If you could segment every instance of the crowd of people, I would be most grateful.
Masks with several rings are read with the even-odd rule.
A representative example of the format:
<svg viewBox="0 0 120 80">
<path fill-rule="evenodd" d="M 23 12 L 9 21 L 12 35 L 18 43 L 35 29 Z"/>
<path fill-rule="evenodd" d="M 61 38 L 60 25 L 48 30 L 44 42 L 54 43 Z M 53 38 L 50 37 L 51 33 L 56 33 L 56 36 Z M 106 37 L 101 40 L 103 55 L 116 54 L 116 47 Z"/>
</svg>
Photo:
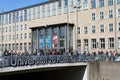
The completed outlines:
<svg viewBox="0 0 120 80">
<path fill-rule="evenodd" d="M 43 49 L 38 50 L 40 51 L 35 51 L 32 53 L 31 53 L 26 50 L 23 52 L 14 52 L 12 49 L 11 51 L 6 49 L 5 50 L 2 56 L 15 55 L 32 55 L 43 56 L 47 55 L 45 56 L 54 55 L 66 55 L 73 56 L 77 56 L 77 58 L 82 58 L 80 57 L 87 59 L 91 58 L 92 57 L 97 58 L 98 56 L 101 60 L 105 60 L 105 61 L 109 60 L 112 61 L 110 60 L 114 61 L 118 56 L 119 55 L 117 51 L 110 51 L 108 52 L 109 51 L 104 52 L 102 51 L 94 52 L 90 52 L 92 53 L 84 51 L 83 53 L 75 51 L 76 50 L 70 49 L 64 50 L 66 49 L 60 50 L 48 50 L 44 51 Z"/>
</svg>

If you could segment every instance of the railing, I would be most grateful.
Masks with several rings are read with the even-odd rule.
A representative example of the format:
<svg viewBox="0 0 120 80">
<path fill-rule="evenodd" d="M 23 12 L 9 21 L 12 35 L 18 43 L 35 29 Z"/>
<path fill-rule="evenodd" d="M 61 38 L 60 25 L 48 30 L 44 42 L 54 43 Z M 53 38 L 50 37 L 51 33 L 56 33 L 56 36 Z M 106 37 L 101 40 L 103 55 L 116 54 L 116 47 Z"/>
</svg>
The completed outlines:
<svg viewBox="0 0 120 80">
<path fill-rule="evenodd" d="M 26 54 L 28 55 L 13 55 L 1 56 L 0 59 L 0 67 L 9 67 L 13 66 L 11 67 L 21 66 L 25 66 L 30 65 L 30 66 L 35 65 L 39 65 L 54 64 L 65 63 L 69 63 L 84 62 L 88 62 L 103 61 L 115 61 L 115 59 L 119 56 L 109 56 L 102 54 L 103 55 L 99 54 L 95 55 L 87 54 L 88 55 L 83 54 L 69 55 L 44 55 L 40 56 L 36 55 L 32 55 Z"/>
</svg>

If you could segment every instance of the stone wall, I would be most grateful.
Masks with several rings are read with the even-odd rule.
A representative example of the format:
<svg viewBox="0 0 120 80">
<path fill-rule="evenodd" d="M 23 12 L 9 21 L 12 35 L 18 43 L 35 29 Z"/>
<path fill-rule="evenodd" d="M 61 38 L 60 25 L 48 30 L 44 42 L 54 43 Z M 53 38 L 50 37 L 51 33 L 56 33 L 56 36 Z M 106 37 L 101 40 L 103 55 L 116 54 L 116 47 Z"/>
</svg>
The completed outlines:
<svg viewBox="0 0 120 80">
<path fill-rule="evenodd" d="M 120 62 L 89 62 L 88 65 L 89 66 L 88 69 L 88 80 L 120 80 Z"/>
</svg>

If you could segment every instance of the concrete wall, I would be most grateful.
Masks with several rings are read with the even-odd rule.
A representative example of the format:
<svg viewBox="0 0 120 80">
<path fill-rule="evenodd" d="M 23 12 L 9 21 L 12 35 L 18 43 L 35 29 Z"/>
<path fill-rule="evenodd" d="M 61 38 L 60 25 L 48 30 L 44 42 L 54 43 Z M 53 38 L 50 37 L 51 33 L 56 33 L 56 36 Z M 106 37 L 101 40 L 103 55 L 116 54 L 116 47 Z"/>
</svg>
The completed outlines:
<svg viewBox="0 0 120 80">
<path fill-rule="evenodd" d="M 120 63 L 118 62 L 92 62 L 88 63 L 89 68 L 88 66 L 88 80 L 120 80 L 120 70 L 119 66 L 120 68 Z"/>
<path fill-rule="evenodd" d="M 50 79 L 48 80 L 120 80 L 120 62 L 88 62 L 88 64 L 87 65 L 83 65 L 79 63 L 78 64 L 80 65 L 77 65 L 77 62 L 76 65 L 72 64 L 70 66 L 70 64 L 66 66 L 62 66 L 64 65 L 62 63 L 61 66 L 57 64 L 56 68 L 55 65 L 50 67 L 49 68 L 50 69 L 47 69 L 49 67 L 47 66 L 46 65 L 47 68 L 43 67 L 39 68 L 38 67 L 34 69 L 35 68 L 31 69 L 27 70 L 29 71 L 20 70 L 20 72 L 14 72 L 14 74 L 10 74 L 2 75 L 4 73 L 1 73 L 0 78 L 2 78 L 6 79 L 6 75 L 7 77 L 9 76 L 10 80 L 28 80 L 29 77 L 31 79 L 29 80 L 34 80 L 39 77 L 39 79 L 44 80 L 42 79 L 46 80 Z M 1 71 L 4 70 L 8 70 L 6 69 L 2 69 L 1 67 Z M 46 76 L 46 77 L 43 76 L 47 75 Z"/>
</svg>

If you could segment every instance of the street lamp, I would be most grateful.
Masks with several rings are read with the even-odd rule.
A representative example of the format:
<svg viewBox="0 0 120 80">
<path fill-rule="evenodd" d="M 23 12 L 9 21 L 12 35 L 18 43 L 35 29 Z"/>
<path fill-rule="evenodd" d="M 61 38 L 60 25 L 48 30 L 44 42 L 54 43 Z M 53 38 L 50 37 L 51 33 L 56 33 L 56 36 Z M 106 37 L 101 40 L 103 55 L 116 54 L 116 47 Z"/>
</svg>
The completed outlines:
<svg viewBox="0 0 120 80">
<path fill-rule="evenodd" d="M 3 15 L 0 17 L 2 17 L 1 28 L 1 52 L 3 55 Z"/>
<path fill-rule="evenodd" d="M 75 40 L 76 42 L 75 47 L 76 51 L 78 48 L 77 44 L 78 34 L 77 30 L 78 26 L 78 10 L 82 7 L 79 5 L 77 5 L 72 8 L 76 9 L 76 26 L 75 31 L 76 29 L 75 33 L 76 31 Z"/>
<path fill-rule="evenodd" d="M 14 14 L 13 18 L 14 16 L 14 24 L 15 22 L 14 27 L 15 33 L 14 40 L 15 38 L 14 48 L 15 54 L 16 52 L 16 12 L 12 13 Z"/>
</svg>

